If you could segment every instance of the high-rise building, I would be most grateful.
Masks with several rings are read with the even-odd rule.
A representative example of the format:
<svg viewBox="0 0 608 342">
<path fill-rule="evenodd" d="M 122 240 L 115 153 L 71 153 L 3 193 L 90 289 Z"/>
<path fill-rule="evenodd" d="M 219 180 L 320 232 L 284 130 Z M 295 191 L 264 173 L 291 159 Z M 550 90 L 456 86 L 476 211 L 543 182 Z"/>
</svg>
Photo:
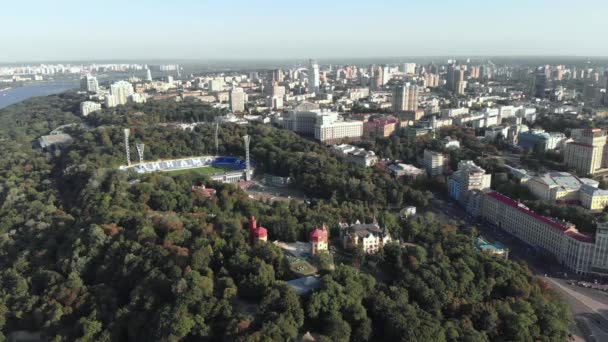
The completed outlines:
<svg viewBox="0 0 608 342">
<path fill-rule="evenodd" d="M 404 63 L 402 67 L 404 73 L 409 74 L 414 74 L 416 71 L 416 63 Z"/>
<path fill-rule="evenodd" d="M 111 95 L 115 98 L 115 105 L 123 105 L 127 103 L 129 98 L 134 92 L 132 84 L 126 81 L 119 81 L 112 84 L 110 88 Z"/>
<path fill-rule="evenodd" d="M 208 82 L 208 83 L 209 90 L 214 92 L 221 91 L 223 90 L 223 86 L 224 84 L 223 80 L 219 79 L 213 79 Z"/>
<path fill-rule="evenodd" d="M 439 86 L 439 76 L 435 74 L 428 73 L 424 75 L 424 78 L 426 87 L 433 88 L 435 88 Z"/>
<path fill-rule="evenodd" d="M 89 101 L 85 101 L 80 104 L 80 109 L 82 116 L 87 116 L 91 113 L 101 110 L 101 104 L 96 102 Z"/>
<path fill-rule="evenodd" d="M 148 67 L 146 70 L 146 81 L 150 82 L 154 79 L 152 79 L 151 71 Z"/>
<path fill-rule="evenodd" d="M 464 80 L 464 70 L 460 67 L 458 67 L 458 68 L 454 70 L 453 82 L 454 82 L 452 89 L 456 94 L 460 94 L 460 95 L 464 94 L 464 90 L 466 87 L 466 83 Z"/>
<path fill-rule="evenodd" d="M 98 93 L 99 89 L 98 81 L 96 77 L 89 75 L 85 75 L 81 80 L 81 90 L 93 93 Z"/>
<path fill-rule="evenodd" d="M 268 96 L 267 106 L 272 109 L 277 110 L 279 110 L 283 108 L 283 97 L 281 96 L 270 96 L 269 98 Z"/>
<path fill-rule="evenodd" d="M 309 92 L 318 92 L 320 84 L 320 77 L 319 66 L 316 60 L 312 59 L 309 60 L 308 80 L 308 84 Z"/>
<path fill-rule="evenodd" d="M 443 153 L 425 149 L 423 157 L 423 163 L 427 172 L 427 174 L 431 177 L 443 174 L 444 168 L 444 157 Z"/>
<path fill-rule="evenodd" d="M 535 97 L 540 98 L 544 98 L 545 96 L 545 90 L 547 86 L 547 77 L 544 71 L 539 69 L 535 75 Z"/>
<path fill-rule="evenodd" d="M 371 86 L 372 90 L 378 90 L 382 88 L 383 84 L 383 78 L 384 80 L 383 73 L 384 71 L 382 67 L 377 67 L 372 78 L 371 79 Z"/>
<path fill-rule="evenodd" d="M 573 167 L 577 172 L 579 176 L 590 175 L 597 173 L 601 169 L 603 160 L 604 150 L 606 143 L 606 133 L 601 129 L 584 129 L 582 130 L 574 130 L 572 134 L 574 141 L 566 144 L 564 154 L 564 161 L 569 167 Z"/>
<path fill-rule="evenodd" d="M 272 81 L 275 82 L 283 82 L 284 78 L 284 77 L 283 73 L 281 69 L 275 69 L 273 70 L 272 71 Z"/>
<path fill-rule="evenodd" d="M 454 78 L 455 68 L 453 65 L 449 65 L 447 68 L 446 79 L 446 85 L 448 90 L 453 90 L 454 88 Z"/>
<path fill-rule="evenodd" d="M 392 77 L 391 74 L 389 66 L 385 64 L 381 67 L 382 71 L 382 78 L 381 83 L 382 85 L 386 85 Z"/>
<path fill-rule="evenodd" d="M 418 107 L 418 95 L 419 91 L 418 86 L 414 85 L 399 85 L 394 88 L 393 95 L 393 110 L 397 112 L 402 111 L 415 111 Z"/>
<path fill-rule="evenodd" d="M 608 75 L 606 75 L 606 82 L 605 91 L 606 89 L 604 96 L 604 104 L 607 105 L 608 105 Z"/>
<path fill-rule="evenodd" d="M 458 170 L 451 175 L 448 181 L 448 190 L 451 198 L 462 203 L 467 203 L 469 193 L 474 190 L 485 190 L 490 188 L 491 182 L 491 174 L 486 174 L 485 170 L 477 165 L 472 161 L 468 160 L 469 161 L 460 161 L 458 165 Z"/>
<path fill-rule="evenodd" d="M 243 112 L 245 109 L 245 98 L 246 94 L 244 92 L 242 88 L 233 88 L 230 92 L 229 96 L 230 108 L 232 112 Z"/>
</svg>

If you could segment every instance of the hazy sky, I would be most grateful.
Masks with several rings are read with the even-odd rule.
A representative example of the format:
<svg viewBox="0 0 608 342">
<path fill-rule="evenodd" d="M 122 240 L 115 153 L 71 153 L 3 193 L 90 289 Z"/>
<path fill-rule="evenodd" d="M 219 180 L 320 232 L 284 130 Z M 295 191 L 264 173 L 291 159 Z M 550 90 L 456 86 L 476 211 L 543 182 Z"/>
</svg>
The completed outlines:
<svg viewBox="0 0 608 342">
<path fill-rule="evenodd" d="M 461 55 L 543 55 L 608 56 L 608 0 L 380 0 L 372 1 L 350 0 L 313 0 L 307 1 L 279 0 L 106 0 L 96 1 L 74 0 L 0 0 L 0 61 L 9 62 L 48 60 L 151 59 L 285 58 L 304 58 Z"/>
</svg>

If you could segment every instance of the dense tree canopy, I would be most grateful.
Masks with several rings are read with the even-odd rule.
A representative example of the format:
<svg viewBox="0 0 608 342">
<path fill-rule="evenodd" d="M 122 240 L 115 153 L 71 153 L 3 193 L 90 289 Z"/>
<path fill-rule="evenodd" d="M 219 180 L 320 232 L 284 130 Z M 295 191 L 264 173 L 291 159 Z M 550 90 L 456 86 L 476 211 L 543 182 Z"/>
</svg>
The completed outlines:
<svg viewBox="0 0 608 342">
<path fill-rule="evenodd" d="M 294 177 L 295 185 L 316 201 L 257 203 L 235 185 L 214 183 L 196 173 L 135 175 L 116 169 L 124 162 L 122 128 L 132 128 L 132 140 L 146 143 L 146 159 L 202 155 L 214 152 L 213 126 L 201 125 L 189 132 L 166 125 L 172 121 L 206 121 L 221 113 L 198 103 L 159 101 L 107 110 L 86 119 L 87 126 L 73 126 L 65 129 L 77 141 L 58 155 L 45 153 L 33 147 L 35 139 L 61 125 L 83 121 L 74 114 L 81 98 L 73 93 L 32 100 L 1 110 L 0 211 L 0 327 L 1 337 L 18 330 L 38 331 L 49 341 L 159 341 L 240 340 L 247 341 L 294 340 L 308 330 L 323 340 L 480 341 L 566 341 L 569 312 L 543 284 L 530 275 L 524 266 L 479 253 L 473 247 L 473 231 L 461 230 L 428 214 L 409 221 L 397 221 L 390 209 L 410 204 L 425 208 L 431 195 L 390 177 L 385 171 L 346 164 L 324 147 L 301 138 L 292 133 L 265 126 L 222 126 L 220 153 L 243 156 L 242 135 L 252 135 L 252 152 L 258 171 Z M 335 237 L 338 221 L 371 220 L 374 216 L 387 225 L 396 239 L 417 245 L 393 243 L 358 269 L 346 264 L 324 269 L 319 290 L 300 298 L 284 282 L 293 278 L 285 254 L 273 244 L 249 243 L 245 222 L 252 214 L 269 229 L 269 240 L 302 241 L 314 227 L 327 222 Z M 217 195 L 207 199 L 190 191 L 193 184 L 204 184 L 217 189 Z"/>
</svg>

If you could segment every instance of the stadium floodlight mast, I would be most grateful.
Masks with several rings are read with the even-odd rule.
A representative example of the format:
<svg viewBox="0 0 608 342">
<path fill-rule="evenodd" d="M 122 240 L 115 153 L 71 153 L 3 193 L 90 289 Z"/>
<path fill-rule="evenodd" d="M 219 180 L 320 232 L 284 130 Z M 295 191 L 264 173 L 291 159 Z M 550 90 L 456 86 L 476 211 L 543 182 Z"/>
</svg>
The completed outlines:
<svg viewBox="0 0 608 342">
<path fill-rule="evenodd" d="M 245 145 L 245 149 L 246 173 L 246 181 L 250 181 L 251 177 L 250 162 L 250 152 L 249 148 L 250 142 L 251 139 L 249 135 L 246 135 L 243 137 Z"/>
<path fill-rule="evenodd" d="M 217 156 L 219 152 L 219 140 L 218 136 L 219 130 L 219 123 L 216 123 L 215 136 L 215 155 Z"/>
<path fill-rule="evenodd" d="M 139 156 L 139 159 L 140 163 L 144 163 L 144 152 L 145 144 L 143 143 L 139 143 L 135 145 Z"/>
<path fill-rule="evenodd" d="M 125 146 L 126 152 L 127 166 L 129 166 L 131 165 L 130 154 L 129 137 L 130 133 L 130 129 L 126 128 L 124 131 Z"/>
</svg>

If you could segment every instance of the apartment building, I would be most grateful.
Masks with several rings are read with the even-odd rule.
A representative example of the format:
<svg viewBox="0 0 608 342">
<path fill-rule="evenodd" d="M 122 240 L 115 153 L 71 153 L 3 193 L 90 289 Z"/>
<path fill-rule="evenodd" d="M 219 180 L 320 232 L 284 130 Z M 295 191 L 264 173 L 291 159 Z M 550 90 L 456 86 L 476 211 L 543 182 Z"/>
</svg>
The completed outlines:
<svg viewBox="0 0 608 342">
<path fill-rule="evenodd" d="M 596 173 L 601 169 L 603 160 L 604 151 L 606 143 L 606 133 L 600 129 L 586 129 L 582 130 L 573 130 L 572 135 L 573 141 L 566 144 L 564 154 L 564 160 L 567 165 L 574 168 L 579 175 L 591 175 Z"/>
</svg>

